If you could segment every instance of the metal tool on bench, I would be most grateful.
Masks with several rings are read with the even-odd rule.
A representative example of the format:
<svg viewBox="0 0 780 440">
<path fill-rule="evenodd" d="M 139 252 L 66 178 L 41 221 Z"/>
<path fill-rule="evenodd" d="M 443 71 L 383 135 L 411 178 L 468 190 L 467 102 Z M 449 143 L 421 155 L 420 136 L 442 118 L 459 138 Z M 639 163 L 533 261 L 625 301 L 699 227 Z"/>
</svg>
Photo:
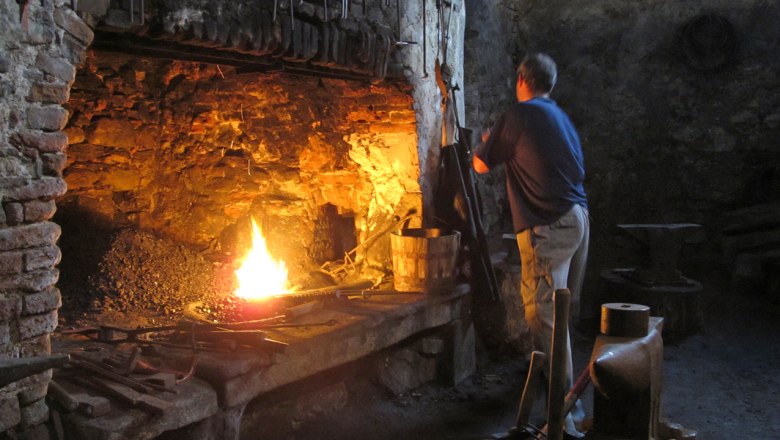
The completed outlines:
<svg viewBox="0 0 780 440">
<path fill-rule="evenodd" d="M 66 354 L 49 355 L 0 360 L 0 388 L 19 380 L 45 371 L 57 367 L 65 365 L 71 358 Z"/>
<path fill-rule="evenodd" d="M 330 321 L 322 323 L 298 324 L 287 324 L 279 323 L 280 319 L 285 317 L 281 316 L 261 320 L 231 323 L 218 323 L 182 322 L 176 325 L 130 329 L 109 325 L 62 331 L 63 335 L 82 335 L 98 342 L 115 344 L 124 343 L 136 343 L 179 347 L 196 349 L 209 348 L 207 344 L 214 341 L 217 335 L 221 340 L 234 340 L 239 345 L 247 345 L 278 350 L 284 349 L 288 344 L 267 338 L 264 329 L 300 326 L 333 325 Z M 173 340 L 180 341 L 186 338 L 188 342 L 179 344 L 168 342 L 142 338 L 141 335 L 161 332 L 170 332 L 180 337 L 174 336 Z"/>
</svg>

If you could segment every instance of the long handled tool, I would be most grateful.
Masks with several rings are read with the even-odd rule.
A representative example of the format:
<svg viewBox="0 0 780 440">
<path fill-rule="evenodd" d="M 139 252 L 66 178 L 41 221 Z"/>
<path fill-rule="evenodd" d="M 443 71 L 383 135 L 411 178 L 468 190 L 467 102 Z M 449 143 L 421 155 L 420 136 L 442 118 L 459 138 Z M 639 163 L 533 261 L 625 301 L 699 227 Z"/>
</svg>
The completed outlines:
<svg viewBox="0 0 780 440">
<path fill-rule="evenodd" d="M 546 357 L 545 353 L 534 351 L 532 356 L 527 378 L 520 402 L 516 426 L 511 428 L 509 432 L 494 435 L 494 439 L 501 438 L 546 440 L 549 429 L 549 424 L 545 424 L 540 428 L 530 423 L 530 413 L 532 409 L 538 384 L 542 382 L 541 372 L 545 365 Z M 564 400 L 562 413 L 564 418 L 570 413 L 577 401 L 591 382 L 591 378 L 589 373 L 590 363 L 583 370 L 573 386 L 568 392 Z"/>
<path fill-rule="evenodd" d="M 566 379 L 567 361 L 566 357 L 568 341 L 568 324 L 571 293 L 568 289 L 558 289 L 553 292 L 554 312 L 554 318 L 552 342 L 550 361 L 550 370 L 547 419 L 548 427 L 548 440 L 562 440 L 565 414 L 563 412 L 566 393 Z"/>
<path fill-rule="evenodd" d="M 546 364 L 547 357 L 543 352 L 537 351 L 532 352 L 532 353 L 526 380 L 524 388 L 522 393 L 517 416 L 516 424 L 516 428 L 520 428 L 528 425 L 535 398 L 539 384 L 543 381 L 542 375 L 543 369 Z"/>
<path fill-rule="evenodd" d="M 479 204 L 479 195 L 474 180 L 473 171 L 469 164 L 461 164 L 461 156 L 469 157 L 471 147 L 468 143 L 468 137 L 465 129 L 460 126 L 457 107 L 456 93 L 459 89 L 458 85 L 454 85 L 447 91 L 452 103 L 453 111 L 456 127 L 458 131 L 458 141 L 452 145 L 456 166 L 459 172 L 459 181 L 466 204 L 470 233 L 467 237 L 470 238 L 470 245 L 475 255 L 474 260 L 475 265 L 480 269 L 484 279 L 484 284 L 490 294 L 491 299 L 495 301 L 499 300 L 498 282 L 492 264 L 488 245 L 482 222 L 482 216 Z"/>
</svg>

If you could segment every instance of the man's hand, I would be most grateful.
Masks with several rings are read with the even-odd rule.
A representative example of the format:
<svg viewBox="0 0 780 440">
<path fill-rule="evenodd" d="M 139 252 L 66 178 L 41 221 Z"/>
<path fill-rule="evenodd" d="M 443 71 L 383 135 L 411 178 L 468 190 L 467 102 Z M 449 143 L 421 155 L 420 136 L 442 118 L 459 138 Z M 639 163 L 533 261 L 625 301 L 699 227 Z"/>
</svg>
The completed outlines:
<svg viewBox="0 0 780 440">
<path fill-rule="evenodd" d="M 473 155 L 472 162 L 473 167 L 475 171 L 479 174 L 484 174 L 488 172 L 489 172 L 489 168 L 477 155 Z"/>
<path fill-rule="evenodd" d="M 472 165 L 475 171 L 480 174 L 484 174 L 489 172 L 489 168 L 475 153 L 472 158 Z M 490 137 L 491 133 L 491 129 L 487 128 L 482 132 L 481 139 L 483 146 Z"/>
</svg>

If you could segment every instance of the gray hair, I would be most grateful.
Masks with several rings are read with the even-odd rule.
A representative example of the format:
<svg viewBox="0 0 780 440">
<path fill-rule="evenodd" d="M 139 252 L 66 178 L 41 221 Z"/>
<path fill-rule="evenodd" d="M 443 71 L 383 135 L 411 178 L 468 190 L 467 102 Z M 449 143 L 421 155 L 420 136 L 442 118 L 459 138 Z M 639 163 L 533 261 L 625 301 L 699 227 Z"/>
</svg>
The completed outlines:
<svg viewBox="0 0 780 440">
<path fill-rule="evenodd" d="M 557 69 L 554 60 L 548 55 L 541 53 L 528 53 L 525 57 L 517 69 L 517 75 L 522 76 L 532 90 L 538 93 L 550 93 L 555 85 L 557 78 Z"/>
</svg>

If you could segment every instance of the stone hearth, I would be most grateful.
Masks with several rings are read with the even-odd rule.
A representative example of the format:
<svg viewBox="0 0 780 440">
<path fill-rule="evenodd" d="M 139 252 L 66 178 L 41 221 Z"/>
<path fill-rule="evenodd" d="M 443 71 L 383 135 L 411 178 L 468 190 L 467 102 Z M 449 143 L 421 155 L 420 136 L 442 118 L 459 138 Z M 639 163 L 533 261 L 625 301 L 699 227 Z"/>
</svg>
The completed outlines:
<svg viewBox="0 0 780 440">
<path fill-rule="evenodd" d="M 84 297 L 78 288 L 61 295 L 59 262 L 98 242 L 103 228 L 129 228 L 234 260 L 243 222 L 253 215 L 265 216 L 271 228 L 269 241 L 282 246 L 303 273 L 354 246 L 373 239 L 376 255 L 363 255 L 361 262 L 380 269 L 389 267 L 389 244 L 373 237 L 390 221 L 415 208 L 424 223 L 434 218 L 432 207 L 441 140 L 441 92 L 432 73 L 437 59 L 454 84 L 462 83 L 462 43 L 438 49 L 435 16 L 416 3 L 403 4 L 399 11 L 386 2 L 353 2 L 353 11 L 322 10 L 317 2 L 278 2 L 280 26 L 284 52 L 262 53 L 278 34 L 260 36 L 246 18 L 265 20 L 276 1 L 233 2 L 225 9 L 215 0 L 164 3 L 167 9 L 139 8 L 150 2 L 79 1 L 56 0 L 40 2 L 0 0 L 0 158 L 0 355 L 9 358 L 41 357 L 51 352 L 51 333 L 57 328 L 62 301 L 81 301 Z M 122 410 L 102 423 L 141 424 L 155 435 L 222 414 L 223 434 L 239 425 L 224 422 L 239 414 L 244 405 L 269 390 L 406 340 L 416 334 L 452 326 L 467 309 L 464 295 L 400 304 L 394 311 L 346 319 L 317 339 L 336 350 L 341 346 L 326 335 L 353 342 L 345 353 L 326 353 L 294 340 L 287 354 L 228 362 L 240 370 L 184 386 L 177 407 L 188 408 L 187 395 L 204 404 L 187 416 L 149 422 L 143 413 Z M 46 400 L 52 371 L 45 371 L 0 389 L 0 434 L 51 439 L 53 418 Z M 143 44 L 158 42 L 161 49 L 98 59 L 95 55 L 110 50 L 136 50 L 121 44 L 125 36 Z M 449 4 L 451 41 L 462 42 L 464 9 Z M 71 224 L 81 225 L 84 234 L 73 238 Z M 61 239 L 74 245 L 62 253 L 57 243 Z M 198 56 L 182 59 L 196 45 Z M 394 45 L 396 39 L 419 44 Z M 221 94 L 228 85 L 232 98 Z M 248 373 L 248 364 L 261 369 Z M 380 61 L 373 49 L 386 55 Z"/>
</svg>

